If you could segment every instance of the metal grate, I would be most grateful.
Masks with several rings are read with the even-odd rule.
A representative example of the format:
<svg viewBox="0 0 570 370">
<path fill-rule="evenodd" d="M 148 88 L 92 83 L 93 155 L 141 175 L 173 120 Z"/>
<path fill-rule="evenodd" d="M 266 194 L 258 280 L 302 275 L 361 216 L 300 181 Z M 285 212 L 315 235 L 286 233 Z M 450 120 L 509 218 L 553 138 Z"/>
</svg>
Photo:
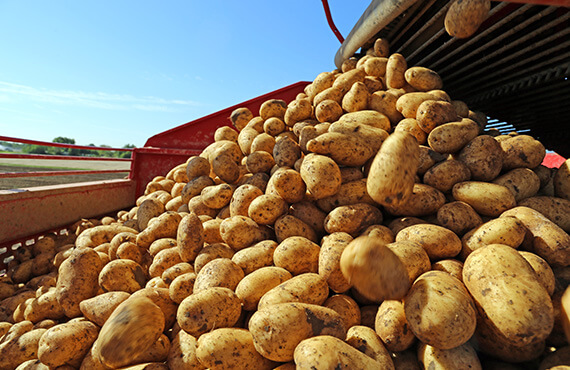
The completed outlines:
<svg viewBox="0 0 570 370">
<path fill-rule="evenodd" d="M 466 39 L 453 38 L 446 33 L 443 25 L 446 11 L 450 4 L 448 0 L 417 1 L 377 33 L 371 40 L 381 37 L 389 40 L 392 52 L 398 52 L 405 56 L 409 66 L 419 65 L 433 69 L 440 74 L 444 83 L 444 88 L 453 99 L 465 101 L 471 109 L 481 111 L 499 122 L 505 123 L 500 127 L 501 132 L 517 131 L 530 134 L 541 140 L 546 147 L 570 158 L 570 53 L 570 7 L 502 2 L 493 2 L 489 16 L 474 36 Z"/>
</svg>

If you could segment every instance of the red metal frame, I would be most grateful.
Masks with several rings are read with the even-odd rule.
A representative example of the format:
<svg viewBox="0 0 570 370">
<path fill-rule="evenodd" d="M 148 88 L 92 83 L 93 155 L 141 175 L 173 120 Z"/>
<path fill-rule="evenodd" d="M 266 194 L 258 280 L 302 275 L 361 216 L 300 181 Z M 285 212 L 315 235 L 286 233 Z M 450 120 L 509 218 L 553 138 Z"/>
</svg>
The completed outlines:
<svg viewBox="0 0 570 370">
<path fill-rule="evenodd" d="M 323 7 L 325 12 L 326 18 L 330 28 L 342 45 L 343 41 L 344 43 L 344 38 L 334 23 L 328 2 L 328 0 L 322 0 Z"/>
</svg>

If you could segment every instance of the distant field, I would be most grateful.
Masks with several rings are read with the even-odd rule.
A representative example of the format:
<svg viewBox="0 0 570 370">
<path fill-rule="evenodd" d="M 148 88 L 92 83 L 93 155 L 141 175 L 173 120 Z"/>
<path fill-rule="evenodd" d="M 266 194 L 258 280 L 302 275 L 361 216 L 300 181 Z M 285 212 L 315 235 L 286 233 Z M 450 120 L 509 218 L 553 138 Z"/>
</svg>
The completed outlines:
<svg viewBox="0 0 570 370">
<path fill-rule="evenodd" d="M 131 162 L 97 161 L 67 160 L 41 160 L 19 159 L 0 159 L 0 190 L 18 189 L 32 187 L 94 181 L 125 178 L 128 174 Z M 12 172 L 55 171 L 66 170 L 104 170 L 102 169 L 117 170 L 125 170 L 125 172 L 104 174 L 94 174 L 34 177 L 10 178 L 3 177 L 1 173 Z"/>
</svg>

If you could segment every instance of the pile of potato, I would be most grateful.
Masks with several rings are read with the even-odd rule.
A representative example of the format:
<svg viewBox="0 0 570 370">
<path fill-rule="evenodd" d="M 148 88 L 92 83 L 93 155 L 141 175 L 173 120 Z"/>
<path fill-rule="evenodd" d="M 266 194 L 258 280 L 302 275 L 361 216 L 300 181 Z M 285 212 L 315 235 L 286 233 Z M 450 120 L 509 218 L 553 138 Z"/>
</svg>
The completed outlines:
<svg viewBox="0 0 570 370">
<path fill-rule="evenodd" d="M 541 165 L 546 148 L 531 136 L 484 131 L 486 116 L 447 96 L 437 72 L 421 67 L 408 67 L 402 55 L 389 53 L 387 43 L 380 38 L 364 56 L 347 60 L 341 69 L 319 74 L 294 101 L 267 100 L 256 116 L 246 108 L 235 109 L 230 118 L 234 127 L 224 126 L 215 131 L 215 141 L 202 152 L 150 182 L 134 208 L 100 220 L 80 220 L 68 235 L 47 235 L 29 248 L 21 249 L 0 284 L 0 370 L 7 369 L 465 369 L 553 368 L 570 362 L 569 329 L 570 293 L 566 293 L 570 275 L 570 160 L 554 171 Z"/>
</svg>

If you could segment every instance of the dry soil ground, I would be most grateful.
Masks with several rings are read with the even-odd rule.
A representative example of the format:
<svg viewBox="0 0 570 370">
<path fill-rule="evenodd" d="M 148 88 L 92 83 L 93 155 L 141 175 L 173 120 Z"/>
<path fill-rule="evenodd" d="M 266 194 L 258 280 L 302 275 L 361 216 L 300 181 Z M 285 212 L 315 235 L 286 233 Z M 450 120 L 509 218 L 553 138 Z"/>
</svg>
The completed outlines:
<svg viewBox="0 0 570 370">
<path fill-rule="evenodd" d="M 72 160 L 47 160 L 25 159 L 0 159 L 0 190 L 18 189 L 30 187 L 71 183 L 112 179 L 123 178 L 127 177 L 130 166 L 130 162 Z M 4 173 L 13 172 L 54 171 L 67 170 L 124 170 L 126 172 L 102 174 L 89 174 L 54 176 L 30 177 L 19 177 L 15 178 L 7 177 Z"/>
</svg>

